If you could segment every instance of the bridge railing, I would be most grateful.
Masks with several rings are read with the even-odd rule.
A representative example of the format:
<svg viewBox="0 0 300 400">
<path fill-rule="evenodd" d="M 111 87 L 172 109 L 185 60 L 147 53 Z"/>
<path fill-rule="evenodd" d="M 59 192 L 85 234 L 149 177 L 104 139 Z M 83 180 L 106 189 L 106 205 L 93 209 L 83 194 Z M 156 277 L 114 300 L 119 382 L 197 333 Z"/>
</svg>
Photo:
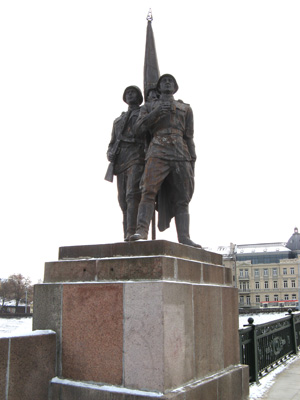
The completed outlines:
<svg viewBox="0 0 300 400">
<path fill-rule="evenodd" d="M 254 319 L 250 317 L 248 320 L 249 324 L 245 325 L 243 329 L 239 329 L 240 345 L 240 359 L 242 364 L 249 365 L 249 382 L 258 382 L 260 377 L 292 354 L 297 354 L 300 346 L 300 313 L 294 314 L 291 309 L 287 316 L 277 320 L 262 324 L 254 325 Z"/>
</svg>

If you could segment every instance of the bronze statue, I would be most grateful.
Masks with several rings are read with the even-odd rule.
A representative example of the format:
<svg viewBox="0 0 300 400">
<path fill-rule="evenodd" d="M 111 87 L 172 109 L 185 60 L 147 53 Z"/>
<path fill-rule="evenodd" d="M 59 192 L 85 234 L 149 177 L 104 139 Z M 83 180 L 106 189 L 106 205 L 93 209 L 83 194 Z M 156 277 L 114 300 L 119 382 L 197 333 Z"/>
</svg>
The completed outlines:
<svg viewBox="0 0 300 400">
<path fill-rule="evenodd" d="M 135 234 L 130 237 L 131 241 L 147 239 L 149 226 L 154 210 L 157 198 L 159 219 L 158 226 L 160 230 L 165 230 L 169 225 L 171 218 L 175 216 L 176 228 L 179 242 L 190 246 L 201 247 L 189 238 L 189 203 L 192 197 L 194 189 L 194 166 L 196 159 L 195 147 L 193 137 L 193 113 L 191 107 L 181 101 L 175 101 L 173 95 L 178 91 L 178 86 L 174 77 L 168 73 L 159 78 L 156 89 L 159 94 L 159 98 L 152 101 L 147 101 L 141 109 L 136 125 L 137 133 L 142 136 L 149 131 L 152 138 L 146 154 L 146 162 L 144 174 L 141 182 L 142 196 L 138 211 L 137 230 Z"/>
<path fill-rule="evenodd" d="M 123 213 L 123 220 L 124 240 L 128 241 L 130 236 L 135 233 L 138 208 L 141 196 L 141 191 L 139 187 L 141 177 L 144 171 L 145 157 L 145 140 L 143 135 L 136 136 L 135 131 L 136 122 L 140 111 L 140 106 L 143 101 L 143 96 L 140 89 L 136 86 L 130 86 L 125 89 L 123 96 L 123 100 L 128 104 L 128 111 L 121 114 L 114 122 L 111 136 L 111 140 L 108 147 L 107 157 L 110 162 L 105 179 L 109 181 L 113 181 L 113 174 L 117 176 L 118 199 L 120 207 Z"/>
</svg>

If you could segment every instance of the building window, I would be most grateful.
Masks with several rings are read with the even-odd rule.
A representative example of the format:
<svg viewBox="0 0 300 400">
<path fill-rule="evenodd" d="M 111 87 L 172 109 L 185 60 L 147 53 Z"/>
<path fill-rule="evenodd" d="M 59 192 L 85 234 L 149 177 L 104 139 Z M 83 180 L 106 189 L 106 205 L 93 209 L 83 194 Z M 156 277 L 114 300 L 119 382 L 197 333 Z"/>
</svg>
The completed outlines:
<svg viewBox="0 0 300 400">
<path fill-rule="evenodd" d="M 269 288 L 268 281 L 265 281 L 264 284 L 264 288 L 267 289 Z"/>
<path fill-rule="evenodd" d="M 243 277 L 243 269 L 240 269 L 239 274 L 240 277 Z"/>
<path fill-rule="evenodd" d="M 269 302 L 269 295 L 265 295 L 265 301 L 268 302 Z"/>
<path fill-rule="evenodd" d="M 296 287 L 296 283 L 295 280 L 292 280 L 291 283 L 291 287 L 294 288 Z"/>
<path fill-rule="evenodd" d="M 284 300 L 289 300 L 289 295 L 287 294 L 284 295 Z"/>
<path fill-rule="evenodd" d="M 273 283 L 273 288 L 276 289 L 278 288 L 278 283 L 279 282 L 275 281 Z"/>
<path fill-rule="evenodd" d="M 254 274 L 254 275 L 256 278 L 260 276 L 259 271 L 259 269 L 255 269 Z"/>
<path fill-rule="evenodd" d="M 292 300 L 297 300 L 296 294 L 292 294 Z"/>
<path fill-rule="evenodd" d="M 268 269 L 264 269 L 263 272 L 263 274 L 264 276 L 268 276 Z"/>
<path fill-rule="evenodd" d="M 284 282 L 284 288 L 287 288 L 288 286 L 288 281 L 286 280 L 284 280 L 283 284 Z"/>
<path fill-rule="evenodd" d="M 287 275 L 287 268 L 283 268 L 283 275 Z"/>
<path fill-rule="evenodd" d="M 241 291 L 243 286 L 242 283 L 242 282 L 239 282 L 239 287 Z"/>
<path fill-rule="evenodd" d="M 240 296 L 240 304 L 243 305 L 244 303 L 244 296 Z"/>
<path fill-rule="evenodd" d="M 277 276 L 277 268 L 273 268 L 273 276 Z"/>
<path fill-rule="evenodd" d="M 256 303 L 260 303 L 260 296 L 258 295 L 256 295 Z"/>
<path fill-rule="evenodd" d="M 250 302 L 250 296 L 247 296 L 246 299 L 247 305 L 248 305 L 252 304 Z"/>
<path fill-rule="evenodd" d="M 260 282 L 255 282 L 255 289 L 259 289 L 260 287 Z"/>
<path fill-rule="evenodd" d="M 248 270 L 249 269 L 245 269 L 245 278 L 248 278 L 249 277 Z"/>
<path fill-rule="evenodd" d="M 274 296 L 274 301 L 278 302 L 278 298 L 279 298 L 277 294 L 275 295 Z"/>
<path fill-rule="evenodd" d="M 294 267 L 291 267 L 290 270 L 290 274 L 293 274 L 291 275 L 295 274 L 295 272 Z"/>
</svg>

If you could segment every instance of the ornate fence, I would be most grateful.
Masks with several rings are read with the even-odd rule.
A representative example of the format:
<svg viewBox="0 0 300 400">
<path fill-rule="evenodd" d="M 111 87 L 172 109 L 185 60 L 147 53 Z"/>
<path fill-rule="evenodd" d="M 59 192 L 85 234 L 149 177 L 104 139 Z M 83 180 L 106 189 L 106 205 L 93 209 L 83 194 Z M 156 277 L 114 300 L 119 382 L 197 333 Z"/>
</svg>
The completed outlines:
<svg viewBox="0 0 300 400">
<path fill-rule="evenodd" d="M 263 324 L 255 325 L 252 317 L 248 319 L 249 324 L 243 329 L 239 329 L 240 343 L 240 355 L 241 363 L 249 365 L 249 382 L 258 382 L 260 376 L 265 372 L 277 365 L 290 355 L 298 352 L 300 345 L 300 313 L 294 314 L 289 309 L 289 315 L 277 320 Z"/>
</svg>

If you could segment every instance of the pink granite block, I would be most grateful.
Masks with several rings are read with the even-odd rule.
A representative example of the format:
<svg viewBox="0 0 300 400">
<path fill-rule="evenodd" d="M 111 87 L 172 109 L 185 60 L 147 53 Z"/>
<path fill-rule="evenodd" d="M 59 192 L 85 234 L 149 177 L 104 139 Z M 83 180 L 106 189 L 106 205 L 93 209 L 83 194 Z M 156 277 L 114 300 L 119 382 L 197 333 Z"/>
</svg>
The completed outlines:
<svg viewBox="0 0 300 400">
<path fill-rule="evenodd" d="M 67 261 L 49 262 L 45 263 L 44 276 L 44 283 L 65 282 L 72 282 L 93 281 L 95 280 L 96 272 L 96 260 L 85 260 L 83 261 Z"/>
<path fill-rule="evenodd" d="M 175 258 L 174 261 L 177 271 L 177 275 L 178 281 L 189 282 L 200 283 L 201 277 L 201 263 L 190 260 L 186 260 Z"/>
<path fill-rule="evenodd" d="M 9 371 L 8 394 L 8 400 L 13 400 L 20 399 L 24 400 L 41 399 L 48 399 L 48 389 L 50 380 L 55 376 L 56 339 L 55 333 L 49 334 L 40 334 L 36 333 L 28 336 L 14 337 L 11 338 Z"/>
<path fill-rule="evenodd" d="M 225 284 L 228 285 L 232 285 L 233 283 L 232 269 L 228 267 L 224 267 L 225 277 Z"/>
<path fill-rule="evenodd" d="M 218 383 L 217 379 L 211 379 L 213 380 L 208 380 L 186 392 L 186 396 L 185 399 L 188 400 L 219 400 L 218 397 Z M 227 400 L 232 400 L 228 398 Z"/>
<path fill-rule="evenodd" d="M 203 283 L 208 284 L 216 284 L 220 285 L 224 284 L 224 268 L 223 266 L 219 266 L 207 264 L 203 264 Z"/>
<path fill-rule="evenodd" d="M 194 378 L 195 374 L 194 344 L 193 309 L 193 286 L 188 284 L 164 283 L 163 288 L 164 347 L 165 389 L 170 389 L 182 386 Z"/>
<path fill-rule="evenodd" d="M 63 288 L 62 342 L 62 376 L 66 378 L 77 380 L 101 382 L 118 385 L 122 384 L 122 357 L 123 335 L 123 286 L 120 284 L 103 283 L 91 284 L 66 284 Z"/>
<path fill-rule="evenodd" d="M 242 400 L 242 393 L 243 389 L 242 384 L 242 375 L 243 373 L 242 368 L 235 368 L 226 373 L 219 379 L 218 384 L 218 400 L 229 400 L 227 399 L 236 400 Z"/>
<path fill-rule="evenodd" d="M 134 282 L 136 283 L 125 283 L 124 304 L 124 386 L 128 388 L 132 388 L 144 390 L 153 390 L 164 391 L 164 355 L 163 331 L 164 327 L 163 316 L 163 284 L 155 282 Z"/>
<path fill-rule="evenodd" d="M 8 357 L 9 339 L 7 338 L 0 338 L 0 399 L 5 399 L 6 384 L 7 366 Z"/>
<path fill-rule="evenodd" d="M 247 365 L 243 365 L 241 366 L 242 370 L 242 400 L 247 400 L 249 395 L 249 366 Z"/>
<path fill-rule="evenodd" d="M 239 325 L 238 318 L 239 318 L 238 311 L 238 290 L 234 288 L 227 287 L 222 289 L 222 307 L 223 319 L 224 353 L 224 365 L 225 369 L 227 366 L 239 364 L 240 360 L 239 349 L 239 336 L 238 329 Z"/>
<path fill-rule="evenodd" d="M 222 287 L 214 286 L 198 285 L 200 286 L 194 286 L 194 313 L 195 347 L 196 378 L 202 378 L 216 372 L 224 368 L 223 330 L 222 301 Z"/>
<path fill-rule="evenodd" d="M 134 257 L 130 258 L 125 258 L 105 259 L 97 260 L 97 273 L 96 271 L 98 281 L 105 280 L 130 280 L 153 279 L 162 279 L 163 275 L 163 265 L 165 257 Z"/>
</svg>

